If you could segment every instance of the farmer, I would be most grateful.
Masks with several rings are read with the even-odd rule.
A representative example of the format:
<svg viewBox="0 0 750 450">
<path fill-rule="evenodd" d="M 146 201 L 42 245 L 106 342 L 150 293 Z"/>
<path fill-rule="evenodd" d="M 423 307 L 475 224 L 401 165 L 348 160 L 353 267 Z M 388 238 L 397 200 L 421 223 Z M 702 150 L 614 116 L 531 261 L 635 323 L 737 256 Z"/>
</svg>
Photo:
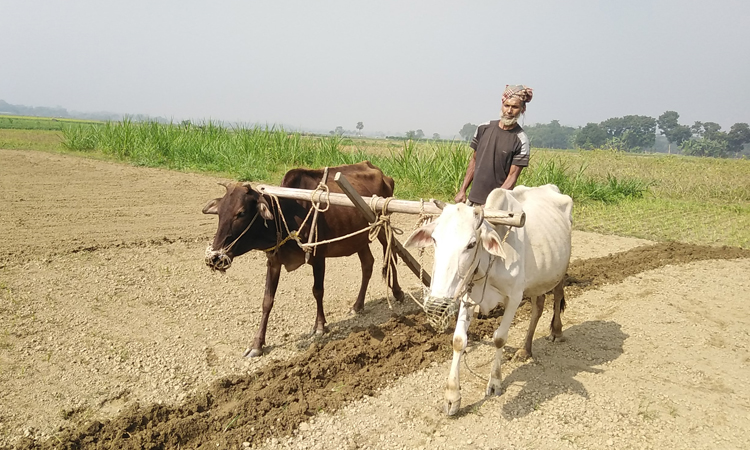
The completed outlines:
<svg viewBox="0 0 750 450">
<path fill-rule="evenodd" d="M 523 85 L 507 85 L 502 95 L 502 106 L 500 119 L 481 124 L 477 129 L 469 145 L 474 151 L 468 165 L 462 185 L 454 200 L 458 203 L 467 201 L 466 192 L 473 181 L 473 186 L 469 194 L 467 203 L 471 205 L 483 205 L 489 193 L 496 188 L 512 189 L 524 167 L 528 166 L 530 150 L 529 140 L 522 127 L 517 124 L 518 117 L 526 111 L 526 104 L 532 100 L 532 89 Z"/>
</svg>

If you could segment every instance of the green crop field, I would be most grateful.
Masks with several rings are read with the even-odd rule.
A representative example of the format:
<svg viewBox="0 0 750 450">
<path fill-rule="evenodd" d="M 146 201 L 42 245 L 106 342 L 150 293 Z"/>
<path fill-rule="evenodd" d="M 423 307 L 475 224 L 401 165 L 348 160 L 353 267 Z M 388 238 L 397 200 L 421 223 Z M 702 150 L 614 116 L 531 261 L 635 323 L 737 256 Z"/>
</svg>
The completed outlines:
<svg viewBox="0 0 750 450">
<path fill-rule="evenodd" d="M 139 165 L 170 168 L 174 170 L 207 172 L 242 180 L 277 183 L 288 168 L 332 166 L 369 159 L 396 180 L 396 197 L 403 199 L 435 198 L 451 201 L 462 180 L 471 150 L 464 141 L 399 141 L 331 136 L 307 136 L 271 128 L 228 128 L 209 123 L 200 126 L 125 121 L 92 126 L 88 124 L 71 124 L 60 131 L 0 130 L 0 147 L 63 151 L 113 159 Z M 519 183 L 529 185 L 554 183 L 575 200 L 574 229 L 638 237 L 653 240 L 750 247 L 750 161 L 665 155 L 633 154 L 610 150 L 566 151 L 532 149 L 531 165 L 523 171 Z"/>
<path fill-rule="evenodd" d="M 87 120 L 74 119 L 25 116 L 4 115 L 0 114 L 0 129 L 36 130 L 61 130 L 66 126 L 73 124 L 78 125 L 86 124 L 87 125 L 101 125 L 103 122 Z"/>
</svg>

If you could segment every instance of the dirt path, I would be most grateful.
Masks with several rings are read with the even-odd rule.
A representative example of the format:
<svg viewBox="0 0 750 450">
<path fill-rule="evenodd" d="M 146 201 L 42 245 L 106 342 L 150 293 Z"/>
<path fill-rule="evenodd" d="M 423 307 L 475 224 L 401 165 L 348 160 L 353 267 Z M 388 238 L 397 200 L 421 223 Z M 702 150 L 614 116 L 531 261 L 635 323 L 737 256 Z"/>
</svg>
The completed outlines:
<svg viewBox="0 0 750 450">
<path fill-rule="evenodd" d="M 506 391 L 500 398 L 482 398 L 492 350 L 485 339 L 499 318 L 476 321 L 470 330 L 474 343 L 461 370 L 463 407 L 457 418 L 445 418 L 440 411 L 451 337 L 431 332 L 409 300 L 389 312 L 381 280 L 371 281 L 365 315 L 348 316 L 357 288 L 350 280 L 359 277 L 356 257 L 329 261 L 325 306 L 331 332 L 318 342 L 307 336 L 314 319 L 311 270 L 305 267 L 283 276 L 268 330 L 269 354 L 252 362 L 241 357 L 257 326 L 265 273 L 264 255 L 243 255 L 224 276 L 207 271 L 201 257 L 214 231 L 216 218 L 199 213 L 204 202 L 222 193 L 216 178 L 108 163 L 54 154 L 0 150 L 0 383 L 0 447 L 21 448 L 242 448 L 248 446 L 275 448 L 746 448 L 750 445 L 749 322 L 750 253 L 734 249 L 657 244 L 634 239 L 575 232 L 568 309 L 563 317 L 568 342 L 547 343 L 543 325 L 538 330 L 533 362 L 508 362 L 503 369 Z M 519 347 L 526 325 L 523 308 L 510 336 L 509 348 Z M 406 287 L 418 295 L 417 280 L 401 268 Z M 395 222 L 408 231 L 414 218 L 397 215 Z"/>
</svg>

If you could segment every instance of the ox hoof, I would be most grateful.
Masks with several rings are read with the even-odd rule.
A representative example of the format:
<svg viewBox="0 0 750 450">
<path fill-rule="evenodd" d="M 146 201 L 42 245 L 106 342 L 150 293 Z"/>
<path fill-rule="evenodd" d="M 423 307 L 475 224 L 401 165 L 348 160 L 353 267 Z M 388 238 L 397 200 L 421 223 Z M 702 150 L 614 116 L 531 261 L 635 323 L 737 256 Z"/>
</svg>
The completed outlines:
<svg viewBox="0 0 750 450">
<path fill-rule="evenodd" d="M 263 355 L 263 350 L 261 349 L 254 349 L 248 348 L 245 352 L 243 356 L 249 358 L 254 358 L 259 357 Z"/>
<path fill-rule="evenodd" d="M 458 399 L 454 401 L 448 400 L 446 399 L 444 406 L 444 411 L 448 416 L 452 416 L 454 415 L 459 411 L 461 403 L 461 398 L 459 397 Z"/>
<path fill-rule="evenodd" d="M 397 302 L 403 302 L 405 299 L 405 295 L 403 291 L 401 290 L 397 291 L 394 291 L 393 294 L 394 297 Z"/>
<path fill-rule="evenodd" d="M 322 329 L 314 328 L 311 332 L 311 336 L 314 337 L 319 337 L 324 335 L 328 330 L 324 328 Z"/>
<path fill-rule="evenodd" d="M 351 316 L 355 316 L 362 312 L 363 310 L 363 308 L 358 309 L 352 308 L 351 307 L 348 314 Z"/>
<path fill-rule="evenodd" d="M 529 352 L 528 354 L 525 349 L 518 349 L 520 350 L 516 351 L 512 359 L 513 361 L 522 362 L 526 361 L 528 358 L 532 356 Z"/>
<path fill-rule="evenodd" d="M 486 396 L 498 396 L 502 394 L 502 391 L 501 380 L 499 380 L 491 379 L 488 384 L 486 391 Z"/>
<path fill-rule="evenodd" d="M 563 335 L 561 334 L 558 336 L 556 336 L 552 334 L 548 336 L 548 340 L 549 340 L 553 342 L 564 342 L 568 339 Z"/>
</svg>

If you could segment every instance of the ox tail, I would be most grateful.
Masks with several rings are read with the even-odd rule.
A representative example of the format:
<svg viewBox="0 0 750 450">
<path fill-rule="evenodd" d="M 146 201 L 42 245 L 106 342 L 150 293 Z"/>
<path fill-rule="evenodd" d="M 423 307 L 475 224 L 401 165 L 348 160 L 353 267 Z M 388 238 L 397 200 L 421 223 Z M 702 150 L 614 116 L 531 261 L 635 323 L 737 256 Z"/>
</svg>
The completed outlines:
<svg viewBox="0 0 750 450">
<path fill-rule="evenodd" d="M 561 337 L 561 334 L 558 336 L 555 333 L 555 326 L 556 320 L 560 324 L 560 328 L 557 333 L 561 333 L 561 321 L 561 316 L 564 311 L 566 307 L 566 303 L 564 295 L 560 298 L 560 310 L 558 315 L 557 310 L 553 310 L 553 316 L 550 323 L 550 331 L 552 332 L 552 336 Z"/>
</svg>

